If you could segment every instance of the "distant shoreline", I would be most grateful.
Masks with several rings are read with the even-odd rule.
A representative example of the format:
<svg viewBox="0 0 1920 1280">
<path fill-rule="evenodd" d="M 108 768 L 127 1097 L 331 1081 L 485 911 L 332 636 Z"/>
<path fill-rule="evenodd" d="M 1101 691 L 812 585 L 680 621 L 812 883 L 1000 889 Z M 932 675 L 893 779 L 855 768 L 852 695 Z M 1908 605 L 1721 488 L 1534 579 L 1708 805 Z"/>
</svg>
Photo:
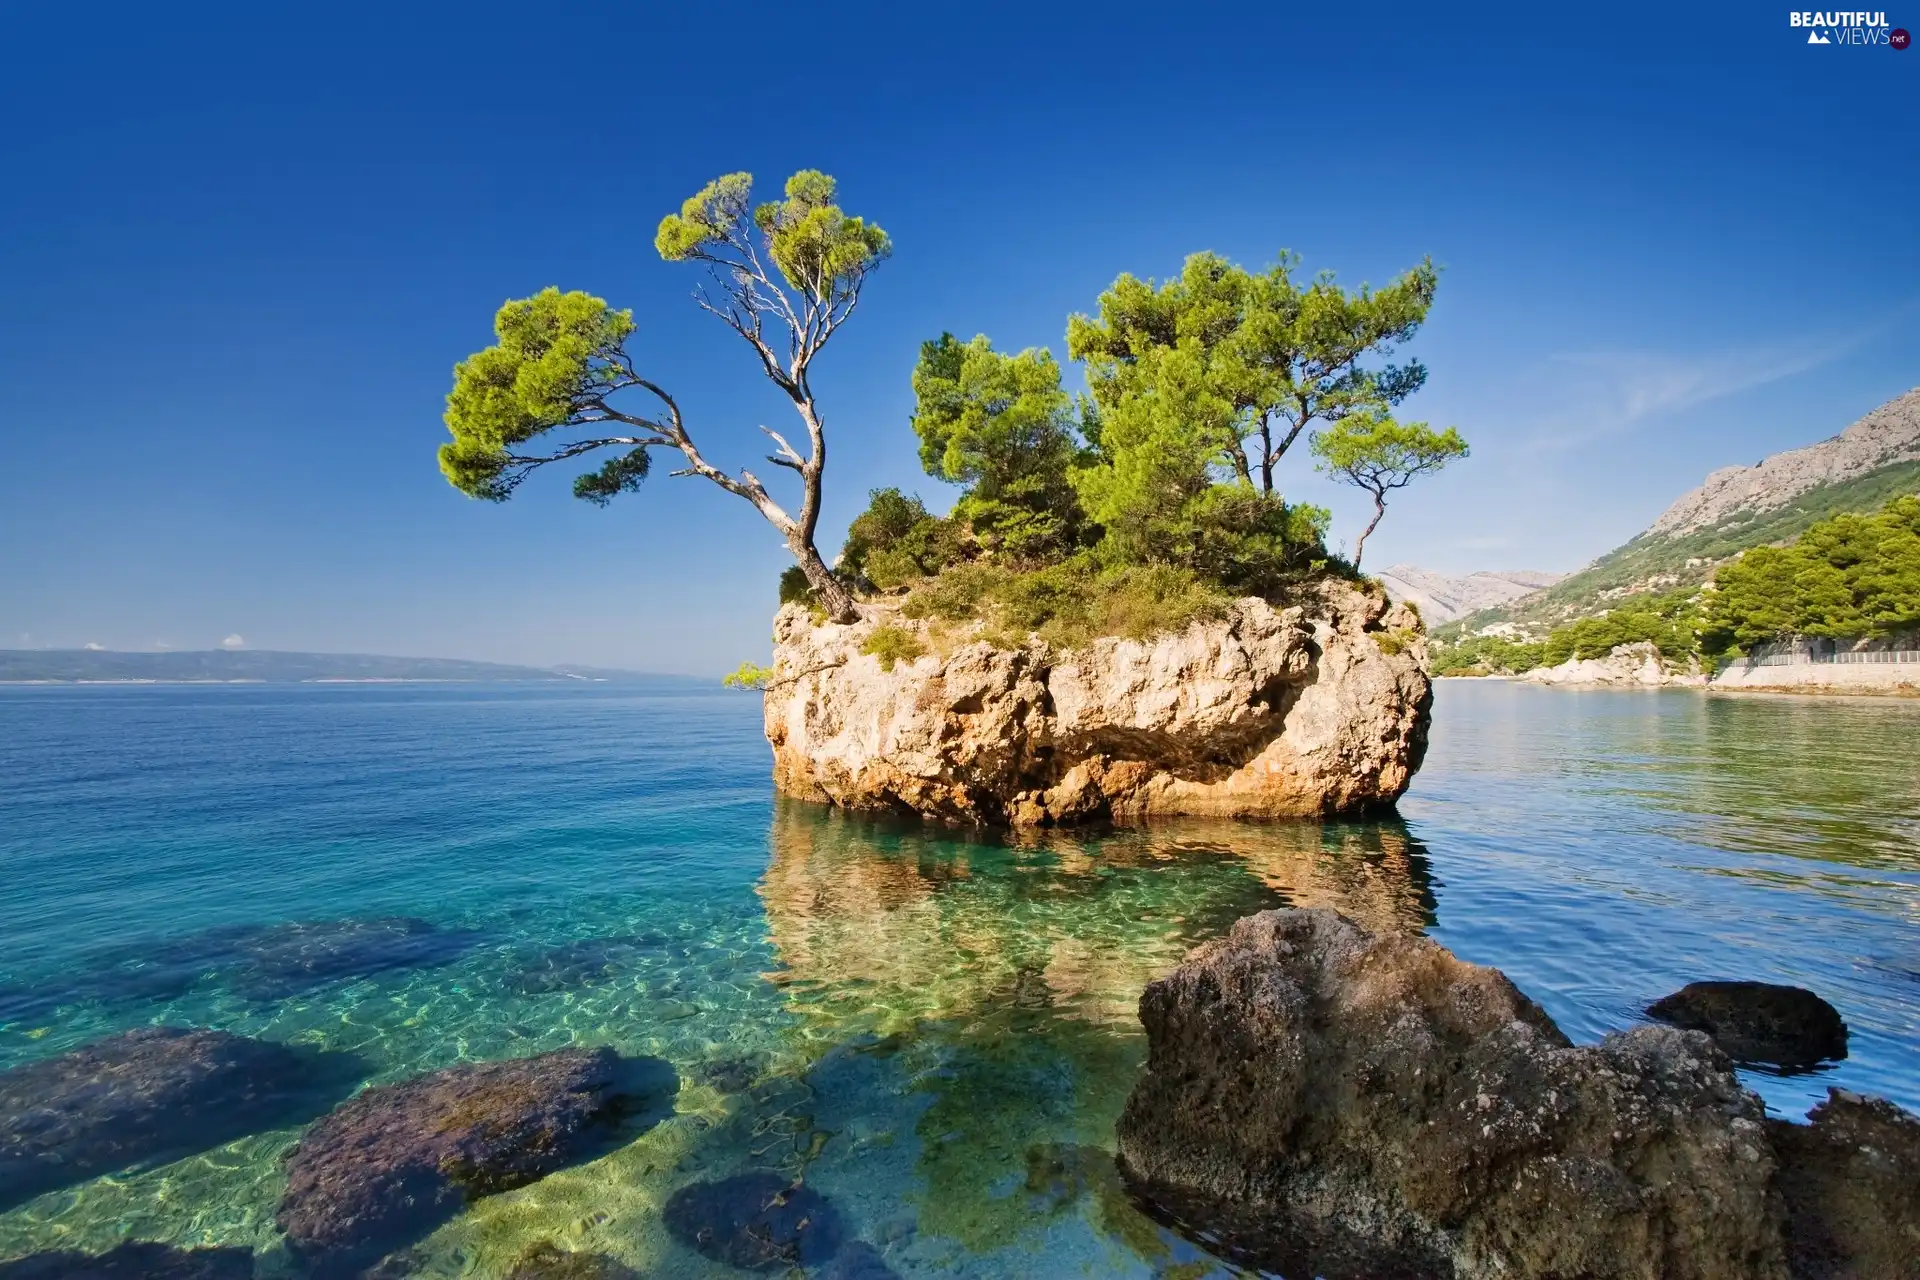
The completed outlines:
<svg viewBox="0 0 1920 1280">
<path fill-rule="evenodd" d="M 0 679 L 0 686 L 249 685 L 334 684 L 451 684 L 515 684 L 538 685 L 567 683 L 609 683 L 607 677 L 557 676 L 547 678 L 469 677 L 319 677 L 275 680 L 260 678 L 194 678 Z"/>
<path fill-rule="evenodd" d="M 1920 701 L 1920 686 L 1912 683 L 1839 685 L 1823 683 L 1767 685 L 1677 684 L 1655 685 L 1621 681 L 1617 682 L 1551 683 L 1527 680 L 1524 676 L 1490 674 L 1477 676 L 1445 675 L 1431 677 L 1435 682 L 1452 681 L 1471 683 L 1498 682 L 1517 683 L 1545 690 L 1581 692 L 1599 690 L 1655 692 L 1681 691 L 1720 695 L 1760 695 L 1778 697 L 1803 697 L 1821 699 L 1855 699 Z"/>
</svg>

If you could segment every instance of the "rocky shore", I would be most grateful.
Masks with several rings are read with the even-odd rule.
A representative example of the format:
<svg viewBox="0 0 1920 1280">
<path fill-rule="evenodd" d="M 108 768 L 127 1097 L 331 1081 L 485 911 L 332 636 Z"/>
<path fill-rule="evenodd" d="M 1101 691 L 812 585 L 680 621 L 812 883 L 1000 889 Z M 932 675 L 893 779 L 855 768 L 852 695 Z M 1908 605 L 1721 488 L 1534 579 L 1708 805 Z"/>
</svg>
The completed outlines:
<svg viewBox="0 0 1920 1280">
<path fill-rule="evenodd" d="M 1180 815 L 1256 818 L 1349 814 L 1391 803 L 1405 791 L 1425 752 L 1431 696 L 1418 615 L 1372 591 L 1328 581 L 1301 604 L 1281 609 L 1255 598 L 1234 603 L 1225 617 L 1144 641 L 1108 636 L 1075 650 L 1056 650 L 1034 638 L 1014 649 L 972 639 L 946 647 L 934 630 L 881 602 L 851 625 L 817 624 L 805 610 L 790 605 L 776 618 L 774 672 L 765 687 L 765 725 L 781 792 L 854 810 L 912 813 L 955 822 L 1004 826 L 1035 826 Z M 891 661 L 862 651 L 883 626 L 908 632 L 922 655 Z"/>
<path fill-rule="evenodd" d="M 1526 672 L 1522 678 L 1528 681 L 1553 686 L 1596 687 L 1700 687 L 1708 684 L 1708 676 L 1694 663 L 1682 668 L 1668 663 L 1650 642 L 1616 646 L 1605 658 L 1571 659 L 1554 667 L 1538 667 Z"/>
<path fill-rule="evenodd" d="M 1739 1280 L 1901 1276 L 1920 1253 L 1920 1121 L 1887 1103 L 1837 1091 L 1803 1126 L 1769 1119 L 1759 1098 L 1739 1085 L 1730 1059 L 1705 1031 L 1646 1025 L 1577 1047 L 1499 971 L 1466 964 L 1423 937 L 1370 934 L 1329 910 L 1288 910 L 1249 916 L 1144 992 L 1139 1011 L 1149 1039 L 1149 1061 L 1119 1123 L 1121 1169 L 1137 1193 L 1167 1221 L 1258 1267 L 1337 1280 L 1532 1278 Z"/>
</svg>

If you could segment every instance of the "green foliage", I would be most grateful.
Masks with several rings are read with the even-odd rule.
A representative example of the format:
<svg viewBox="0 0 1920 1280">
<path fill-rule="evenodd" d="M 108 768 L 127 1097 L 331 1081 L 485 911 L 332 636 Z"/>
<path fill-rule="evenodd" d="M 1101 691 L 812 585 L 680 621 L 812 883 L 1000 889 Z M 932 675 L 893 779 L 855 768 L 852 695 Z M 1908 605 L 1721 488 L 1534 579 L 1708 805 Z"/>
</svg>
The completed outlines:
<svg viewBox="0 0 1920 1280">
<path fill-rule="evenodd" d="M 1607 657 L 1617 646 L 1649 641 L 1668 661 L 1683 662 L 1698 651 L 1701 622 L 1695 590 L 1680 590 L 1655 596 L 1633 597 L 1616 605 L 1606 615 L 1581 619 L 1552 631 L 1542 646 L 1541 664 L 1554 667 L 1572 658 L 1590 659 Z"/>
<path fill-rule="evenodd" d="M 1403 652 L 1412 644 L 1415 632 L 1405 629 L 1392 629 L 1372 633 L 1377 648 L 1386 656 L 1396 656 Z"/>
<path fill-rule="evenodd" d="M 1152 374 L 1102 405 L 1099 457 L 1072 472 L 1071 480 L 1089 519 L 1102 527 L 1112 556 L 1135 562 L 1151 562 L 1166 556 L 1168 545 L 1192 517 L 1188 506 L 1216 484 L 1212 467 L 1231 441 L 1231 410 L 1207 386 L 1201 358 L 1195 351 L 1158 351 L 1147 357 Z"/>
<path fill-rule="evenodd" d="M 1920 496 L 1899 497 L 1875 515 L 1841 514 L 1812 525 L 1789 547 L 1758 547 L 1719 569 L 1710 608 L 1708 644 L 1716 648 L 1747 648 L 1790 636 L 1842 639 L 1885 635 L 1920 626 Z"/>
<path fill-rule="evenodd" d="M 597 469 L 576 477 L 573 486 L 574 496 L 601 506 L 608 505 L 614 496 L 637 491 L 649 473 L 650 461 L 646 448 L 635 448 L 628 452 L 614 456 Z"/>
<path fill-rule="evenodd" d="M 1080 453 L 1073 402 L 1061 387 L 1061 370 L 1048 351 L 1030 348 L 1012 356 L 994 351 L 984 334 L 963 345 L 949 333 L 924 344 L 912 380 L 917 405 L 911 423 L 920 441 L 921 464 L 931 476 L 966 487 L 952 514 L 986 547 L 1028 559 L 1059 553 L 1073 545 L 1082 520 L 1067 471 Z"/>
<path fill-rule="evenodd" d="M 959 521 L 931 516 L 917 497 L 907 497 L 894 487 L 872 490 L 869 507 L 851 525 L 835 572 L 868 589 L 890 590 L 932 575 L 967 556 L 968 531 Z"/>
<path fill-rule="evenodd" d="M 1395 425 L 1376 416 L 1421 385 L 1424 369 L 1361 366 L 1412 335 L 1427 314 L 1437 276 L 1427 263 L 1380 291 L 1341 289 L 1325 274 L 1303 284 L 1293 278 L 1293 257 L 1257 276 L 1212 254 L 1190 257 L 1180 277 L 1160 285 L 1123 274 L 1099 300 L 1098 319 L 1075 315 L 1069 322 L 1069 352 L 1086 361 L 1091 396 L 1076 404 L 1063 388 L 1060 367 L 1047 350 L 996 351 L 984 335 L 964 343 L 948 333 L 923 345 L 913 376 L 915 429 L 925 470 L 962 491 L 945 519 L 896 490 L 878 490 L 851 528 L 837 570 L 864 589 L 908 589 L 907 616 L 979 623 L 989 636 L 1014 639 L 1032 634 L 1069 647 L 1101 634 L 1145 635 L 1220 614 L 1230 600 L 1248 594 L 1282 601 L 1309 579 L 1355 570 L 1325 552 L 1328 511 L 1285 501 L 1273 487 L 1272 465 L 1310 420 L 1339 421 L 1370 410 L 1376 445 L 1376 463 L 1418 474 L 1466 451 L 1457 434 Z M 737 214 L 705 212 L 724 192 L 682 213 L 691 238 Z M 1257 475 L 1242 440 L 1260 438 Z"/>
<path fill-rule="evenodd" d="M 1421 475 L 1439 471 L 1453 461 L 1468 456 L 1469 447 L 1454 427 L 1435 433 L 1424 423 L 1400 423 L 1379 409 L 1361 407 L 1311 438 L 1311 446 L 1320 470 L 1373 496 L 1375 514 L 1356 540 L 1353 561 L 1358 566 L 1365 543 L 1384 515 L 1387 494 L 1405 486 Z"/>
<path fill-rule="evenodd" d="M 471 496 L 503 502 L 535 466 L 552 459 L 519 457 L 512 449 L 559 427 L 573 424 L 607 395 L 632 381 L 623 346 L 634 327 L 630 312 L 612 310 L 605 301 L 582 292 L 563 292 L 550 287 L 529 298 L 505 302 L 495 317 L 496 344 L 458 363 L 443 419 L 454 439 L 439 449 L 440 468 L 450 483 Z M 575 488 L 578 495 L 597 502 L 637 486 L 647 471 L 644 451 L 636 448 Z"/>
<path fill-rule="evenodd" d="M 1604 608 L 1613 594 L 1653 579 L 1675 586 L 1699 586 L 1715 575 L 1716 567 L 1736 554 L 1795 539 L 1817 522 L 1845 512 L 1875 512 L 1894 498 L 1920 490 L 1920 461 L 1893 464 L 1854 479 L 1810 489 L 1785 506 L 1765 513 L 1737 512 L 1715 526 L 1674 537 L 1644 534 L 1603 556 L 1591 566 L 1509 608 L 1486 611 L 1447 625 L 1441 634 L 1460 635 L 1504 619 L 1536 625 Z"/>
<path fill-rule="evenodd" d="M 882 671 L 891 672 L 899 661 L 911 662 L 926 653 L 926 646 L 914 632 L 898 626 L 884 625 L 875 629 L 862 644 L 860 652 L 877 658 Z"/>
<path fill-rule="evenodd" d="M 763 689 L 774 674 L 774 668 L 761 666 L 744 661 L 738 669 L 722 678 L 722 684 L 727 687 L 742 689 Z"/>
<path fill-rule="evenodd" d="M 1271 493 L 1274 465 L 1310 421 L 1337 421 L 1359 408 L 1397 405 L 1424 384 L 1426 370 L 1417 362 L 1368 370 L 1360 362 L 1369 355 L 1383 356 L 1413 335 L 1425 318 L 1437 286 L 1437 272 L 1428 260 L 1382 289 L 1345 290 L 1325 271 L 1303 284 L 1295 275 L 1300 259 L 1284 251 L 1274 267 L 1254 274 L 1212 253 L 1190 256 L 1180 276 L 1158 285 L 1123 273 L 1098 301 L 1098 319 L 1076 314 L 1068 323 L 1069 354 L 1086 362 L 1093 398 L 1104 416 L 1168 381 L 1157 397 L 1164 403 L 1184 402 L 1196 432 L 1218 441 L 1221 459 L 1241 478 Z"/>
<path fill-rule="evenodd" d="M 722 260 L 729 251 L 751 255 L 749 225 L 760 232 L 771 260 L 789 286 L 808 297 L 825 298 L 866 274 L 891 254 L 891 243 L 883 229 L 847 215 L 834 202 L 836 181 L 817 170 L 801 170 L 787 180 L 784 199 L 751 207 L 752 175 L 742 172 L 720 176 L 684 202 L 681 211 L 661 220 L 654 243 L 663 260 Z"/>
<path fill-rule="evenodd" d="M 1537 643 L 1517 642 L 1497 635 L 1472 637 L 1454 644 L 1434 646 L 1432 665 L 1434 675 L 1491 674 L 1520 674 L 1541 665 L 1544 645 Z"/>
<path fill-rule="evenodd" d="M 1182 629 L 1192 621 L 1220 617 L 1234 596 L 1211 585 L 1190 570 L 1164 565 L 1102 565 L 1095 556 L 1084 554 L 1067 561 L 1037 569 L 1020 570 L 982 560 L 950 569 L 911 594 L 904 609 L 908 616 L 956 622 L 980 621 L 994 640 L 1013 644 L 1032 633 L 1052 644 L 1073 649 L 1101 635 L 1122 635 L 1140 639 Z"/>
<path fill-rule="evenodd" d="M 812 586 L 803 568 L 797 564 L 786 566 L 779 579 L 778 592 L 780 604 L 798 603 L 810 606 L 817 604 Z"/>
<path fill-rule="evenodd" d="M 1318 461 L 1320 470 L 1377 496 L 1405 486 L 1418 476 L 1440 470 L 1453 461 L 1468 456 L 1469 447 L 1454 427 L 1436 433 L 1424 423 L 1403 423 L 1375 410 L 1360 410 L 1311 438 L 1311 447 Z"/>
</svg>

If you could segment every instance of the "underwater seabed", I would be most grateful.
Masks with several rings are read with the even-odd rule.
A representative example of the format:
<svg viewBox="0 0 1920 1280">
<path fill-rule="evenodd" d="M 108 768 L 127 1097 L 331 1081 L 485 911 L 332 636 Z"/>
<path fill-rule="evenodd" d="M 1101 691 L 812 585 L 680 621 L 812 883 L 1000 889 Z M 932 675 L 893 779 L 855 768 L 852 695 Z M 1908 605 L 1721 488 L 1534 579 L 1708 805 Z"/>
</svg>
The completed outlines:
<svg viewBox="0 0 1920 1280">
<path fill-rule="evenodd" d="M 671 1115 L 611 1153 L 481 1201 L 405 1251 L 400 1275 L 503 1277 L 538 1244 L 599 1254 L 652 1276 L 741 1275 L 723 1256 L 782 1272 L 786 1261 L 727 1251 L 729 1195 L 803 1182 L 811 1233 L 797 1260 L 854 1274 L 1202 1276 L 1234 1272 L 1140 1214 L 1120 1188 L 1111 1159 L 1114 1123 L 1145 1052 L 1134 1009 L 1142 987 L 1237 917 L 1275 905 L 1331 905 L 1374 930 L 1426 928 L 1437 910 L 1425 854 L 1397 823 L 1260 826 L 1179 821 L 1142 830 L 990 840 L 918 826 L 888 826 L 785 801 L 772 810 L 766 871 L 751 891 L 679 897 L 639 883 L 568 901 L 469 909 L 452 919 L 386 917 L 216 930 L 124 947 L 0 992 L 0 1068 L 44 1058 L 130 1027 L 155 1024 L 214 1028 L 359 1059 L 368 1084 L 396 1081 L 443 1067 L 585 1045 L 666 1059 L 680 1079 Z M 55 1249 L 102 1252 L 129 1239 L 253 1249 L 262 1276 L 299 1274 L 273 1223 L 296 1123 L 156 1165 L 47 1191 L 0 1213 L 0 1260 Z"/>
</svg>

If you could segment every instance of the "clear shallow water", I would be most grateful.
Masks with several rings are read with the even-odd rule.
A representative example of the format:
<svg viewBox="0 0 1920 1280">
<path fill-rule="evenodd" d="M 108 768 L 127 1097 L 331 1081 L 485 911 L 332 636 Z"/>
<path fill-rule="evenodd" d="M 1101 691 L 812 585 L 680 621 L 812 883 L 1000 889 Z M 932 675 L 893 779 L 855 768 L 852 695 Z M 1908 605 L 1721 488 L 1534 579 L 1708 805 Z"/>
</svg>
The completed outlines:
<svg viewBox="0 0 1920 1280">
<path fill-rule="evenodd" d="M 1633 1022 L 1646 1002 L 1695 978 L 1740 977 L 1803 983 L 1838 1004 L 1854 1032 L 1850 1060 L 1817 1077 L 1747 1077 L 1778 1111 L 1797 1115 L 1835 1083 L 1920 1106 L 1920 705 L 1552 690 L 1444 681 L 1430 759 L 1395 822 L 1271 826 L 1178 823 L 1139 832 L 995 842 L 858 821 L 771 799 L 756 699 L 664 682 L 552 689 L 371 686 L 0 689 L 0 1070 L 145 1023 L 206 1026 L 359 1054 L 369 1081 L 581 1043 L 667 1058 L 682 1080 L 674 1116 L 619 1151 L 479 1204 L 414 1250 L 421 1274 L 496 1276 L 533 1240 L 602 1251 L 656 1275 L 733 1275 L 668 1236 L 660 1209 L 676 1187 L 756 1168 L 805 1177 L 900 1275 L 1210 1276 L 1232 1273 L 1136 1213 L 1111 1177 L 1112 1126 L 1144 1052 L 1132 1007 L 1142 985 L 1241 914 L 1285 903 L 1335 906 L 1375 928 L 1425 929 L 1468 959 L 1501 966 L 1582 1042 Z M 268 1275 L 287 1268 L 273 1225 L 291 1129 L 260 1133 L 172 1163 L 61 1188 L 0 1213 L 0 1259 L 55 1247 L 103 1249 L 126 1238 L 254 1247 Z M 306 933 L 257 932 L 290 921 L 345 923 Z M 313 943 L 358 941 L 315 968 Z"/>
</svg>

